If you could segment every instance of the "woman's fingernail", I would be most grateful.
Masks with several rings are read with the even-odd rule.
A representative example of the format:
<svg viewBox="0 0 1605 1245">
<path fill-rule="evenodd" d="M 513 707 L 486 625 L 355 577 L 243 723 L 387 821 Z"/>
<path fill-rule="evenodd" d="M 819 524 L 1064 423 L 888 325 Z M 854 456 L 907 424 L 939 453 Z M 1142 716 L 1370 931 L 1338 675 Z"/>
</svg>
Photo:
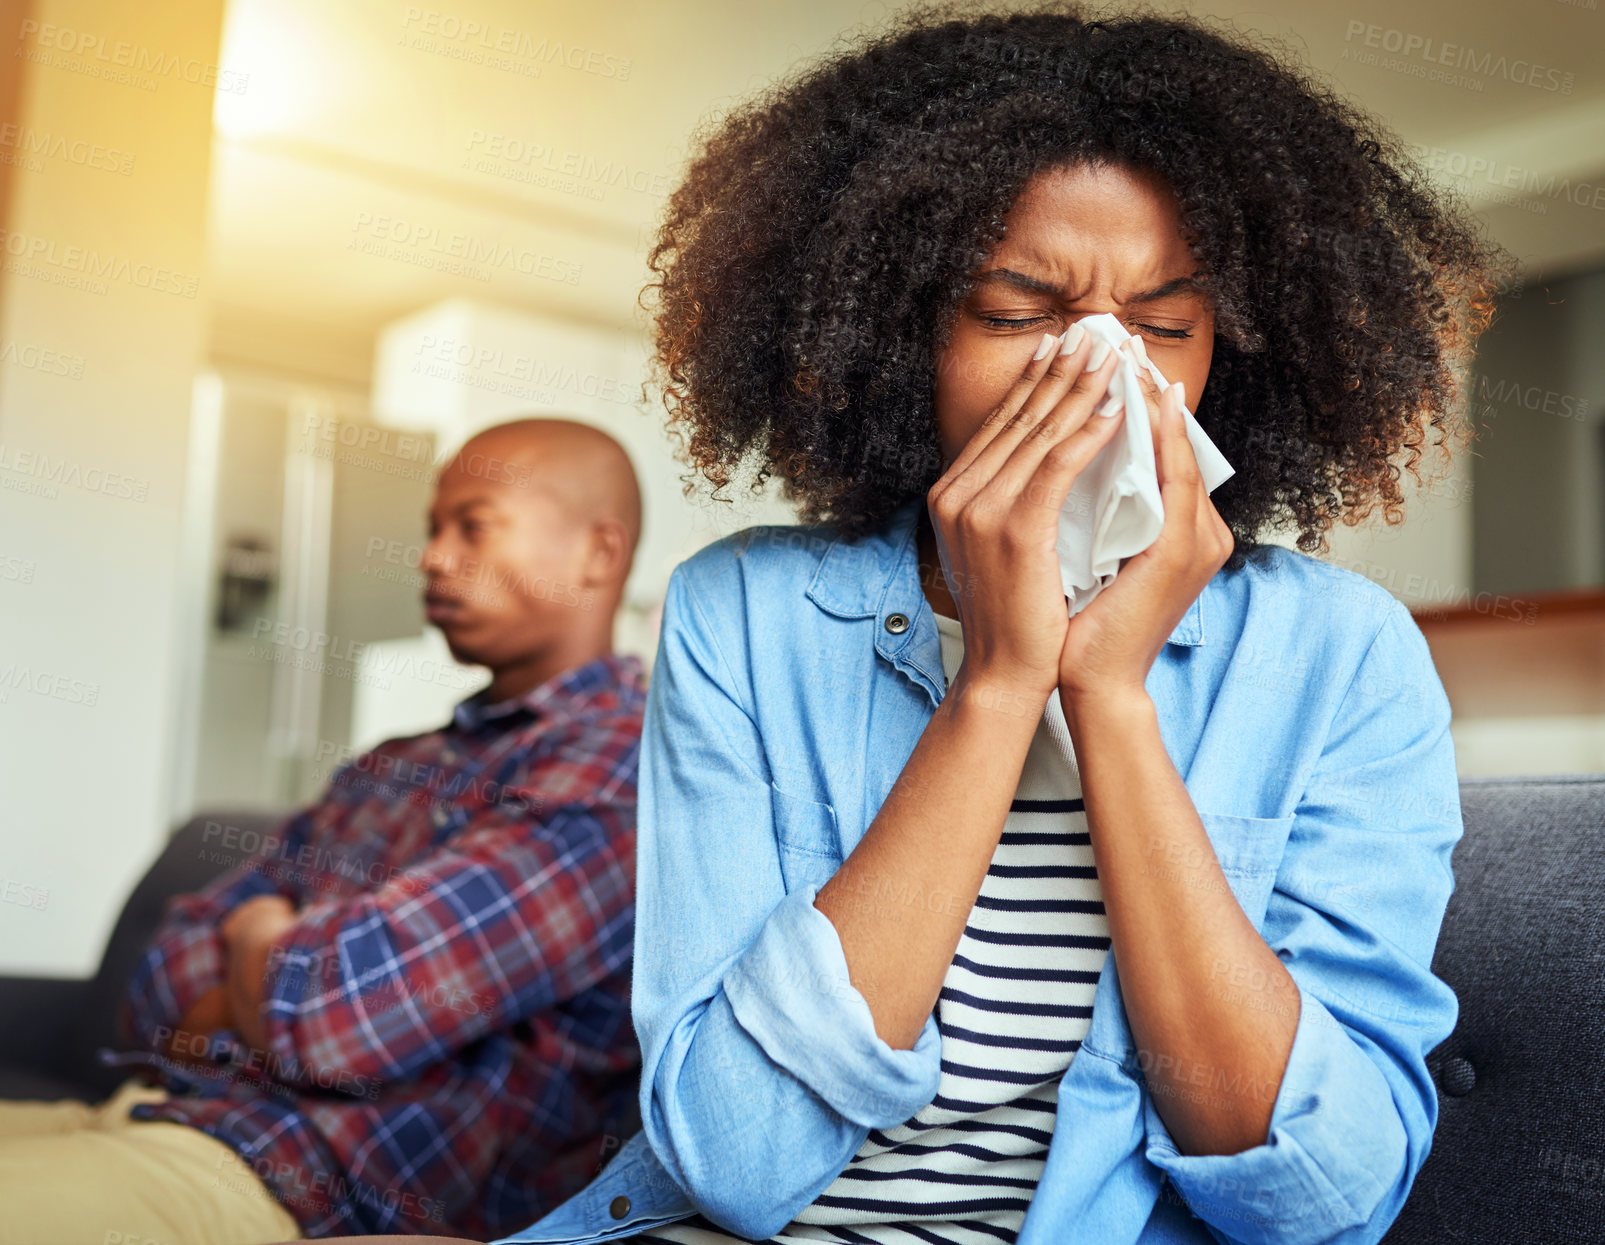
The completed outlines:
<svg viewBox="0 0 1605 1245">
<path fill-rule="evenodd" d="M 1045 333 L 1042 340 L 1033 357 L 1034 361 L 1039 361 L 1047 356 L 1053 349 L 1059 339 L 1052 334 Z"/>
<path fill-rule="evenodd" d="M 1096 371 L 1105 361 L 1111 353 L 1111 349 L 1107 342 L 1100 340 L 1094 346 L 1086 364 L 1085 370 L 1089 372 Z"/>
<path fill-rule="evenodd" d="M 1145 362 L 1148 361 L 1145 344 L 1140 335 L 1135 335 L 1128 339 L 1131 351 L 1136 357 Z"/>
<path fill-rule="evenodd" d="M 1175 400 L 1178 410 L 1185 410 L 1186 394 L 1184 383 L 1178 380 L 1172 386 L 1176 394 Z"/>
<path fill-rule="evenodd" d="M 1061 356 L 1071 354 L 1080 346 L 1086 335 L 1086 330 L 1077 322 L 1069 328 L 1064 335 L 1062 344 L 1059 352 Z"/>
<path fill-rule="evenodd" d="M 1124 409 L 1125 404 L 1123 400 L 1117 399 L 1099 408 L 1097 413 L 1102 416 L 1112 418 L 1120 414 Z"/>
</svg>

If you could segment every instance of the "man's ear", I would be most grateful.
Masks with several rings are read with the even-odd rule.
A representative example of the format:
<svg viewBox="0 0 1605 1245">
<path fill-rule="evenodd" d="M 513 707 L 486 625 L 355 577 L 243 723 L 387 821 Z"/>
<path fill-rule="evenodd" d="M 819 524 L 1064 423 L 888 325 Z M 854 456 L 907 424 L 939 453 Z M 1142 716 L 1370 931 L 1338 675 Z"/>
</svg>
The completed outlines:
<svg viewBox="0 0 1605 1245">
<path fill-rule="evenodd" d="M 617 580 L 622 582 L 630 554 L 627 531 L 623 523 L 614 518 L 601 518 L 593 523 L 589 534 L 585 570 L 588 583 L 611 583 Z"/>
</svg>

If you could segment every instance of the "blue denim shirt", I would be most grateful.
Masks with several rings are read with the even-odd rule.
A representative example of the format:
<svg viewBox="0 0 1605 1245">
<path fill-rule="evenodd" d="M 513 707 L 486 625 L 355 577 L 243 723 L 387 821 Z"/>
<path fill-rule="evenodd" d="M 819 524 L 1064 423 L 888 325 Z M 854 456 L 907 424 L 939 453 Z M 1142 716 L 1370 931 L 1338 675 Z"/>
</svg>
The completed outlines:
<svg viewBox="0 0 1605 1245">
<path fill-rule="evenodd" d="M 811 902 L 873 821 L 946 689 L 935 619 L 918 582 L 914 536 L 920 496 L 871 537 L 849 544 L 829 525 L 748 528 L 704 548 L 672 572 L 648 697 L 640 773 L 637 914 L 631 1009 L 643 1052 L 642 1129 L 585 1189 L 509 1242 L 590 1242 L 621 1238 L 696 1212 L 749 1239 L 773 1236 L 834 1180 L 873 1129 L 900 1125 L 936 1095 L 941 1043 L 933 1014 L 912 1049 L 895 1049 L 876 1036 L 869 1005 L 852 985 L 835 927 Z M 1156 1110 L 1126 1017 L 1114 955 L 1101 971 L 1089 1031 L 1059 1086 L 1057 1128 L 1018 1243 L 1377 1243 L 1395 1218 L 1429 1150 L 1439 1104 L 1424 1058 L 1456 1025 L 1458 1000 L 1429 969 L 1452 884 L 1451 855 L 1462 830 L 1448 703 L 1422 635 L 1403 605 L 1356 573 L 1274 546 L 1240 571 L 1215 575 L 1173 630 L 1147 677 L 1166 749 L 1187 787 L 1233 895 L 1296 982 L 1297 1028 L 1264 1143 L 1232 1155 L 1183 1156 Z M 1265 1006 L 1238 967 L 1222 962 L 1196 990 Z M 1203 1093 L 1244 1091 L 1223 1075 L 1196 1079 Z M 1153 868 L 1187 867 L 1156 850 Z"/>
</svg>

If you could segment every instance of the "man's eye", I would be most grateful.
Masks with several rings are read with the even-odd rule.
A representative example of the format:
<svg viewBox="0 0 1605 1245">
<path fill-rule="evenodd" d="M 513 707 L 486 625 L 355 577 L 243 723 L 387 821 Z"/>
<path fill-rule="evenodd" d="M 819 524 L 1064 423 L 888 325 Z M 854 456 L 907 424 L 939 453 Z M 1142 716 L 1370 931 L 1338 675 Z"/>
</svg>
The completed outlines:
<svg viewBox="0 0 1605 1245">
<path fill-rule="evenodd" d="M 1192 330 L 1174 329 L 1142 324 L 1135 324 L 1134 327 L 1142 331 L 1162 338 L 1173 339 L 1190 339 L 1192 335 Z"/>
</svg>

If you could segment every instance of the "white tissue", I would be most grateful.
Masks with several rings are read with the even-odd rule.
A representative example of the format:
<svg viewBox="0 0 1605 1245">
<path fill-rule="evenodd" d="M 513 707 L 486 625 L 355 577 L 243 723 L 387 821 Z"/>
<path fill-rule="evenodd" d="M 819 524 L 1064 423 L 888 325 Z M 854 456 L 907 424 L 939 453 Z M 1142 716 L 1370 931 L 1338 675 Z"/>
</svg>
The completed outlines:
<svg viewBox="0 0 1605 1245">
<path fill-rule="evenodd" d="M 1139 384 L 1135 361 L 1117 351 L 1117 365 L 1101 408 L 1124 399 L 1126 412 L 1121 429 L 1077 479 L 1059 512 L 1057 548 L 1063 587 L 1071 617 L 1086 607 L 1115 577 L 1122 559 L 1144 552 L 1159 536 L 1164 518 L 1147 403 Z M 1183 419 L 1206 491 L 1211 492 L 1235 472 L 1188 411 Z M 1085 330 L 1116 349 L 1130 336 L 1115 316 L 1100 313 L 1076 321 Z M 1170 385 L 1151 361 L 1144 366 L 1162 392 Z"/>
</svg>

